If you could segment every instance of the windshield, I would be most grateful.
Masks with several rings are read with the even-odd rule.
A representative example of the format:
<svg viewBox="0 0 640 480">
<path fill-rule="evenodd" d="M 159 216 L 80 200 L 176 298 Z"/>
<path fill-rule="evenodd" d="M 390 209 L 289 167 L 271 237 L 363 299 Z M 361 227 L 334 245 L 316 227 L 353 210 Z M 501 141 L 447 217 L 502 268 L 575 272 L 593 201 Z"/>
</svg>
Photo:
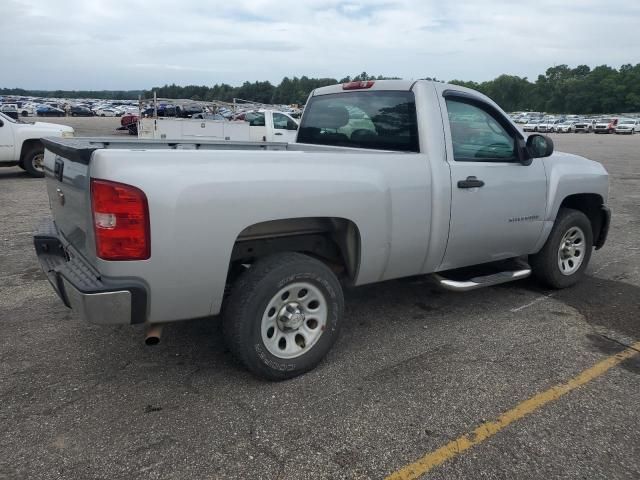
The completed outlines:
<svg viewBox="0 0 640 480">
<path fill-rule="evenodd" d="M 623 125 L 634 125 L 635 123 L 635 121 L 633 120 L 625 120 L 621 122 L 619 122 Z"/>
<path fill-rule="evenodd" d="M 611 123 L 612 121 L 613 120 L 608 118 L 604 118 L 599 120 L 598 119 L 598 123 Z"/>
<path fill-rule="evenodd" d="M 312 97 L 305 111 L 296 142 L 348 147 L 419 152 L 415 99 L 412 91 L 357 91 L 317 96 Z"/>
<path fill-rule="evenodd" d="M 3 121 L 7 121 L 13 123 L 18 123 L 16 120 L 4 114 L 5 113 L 0 112 L 0 117 Z"/>
</svg>

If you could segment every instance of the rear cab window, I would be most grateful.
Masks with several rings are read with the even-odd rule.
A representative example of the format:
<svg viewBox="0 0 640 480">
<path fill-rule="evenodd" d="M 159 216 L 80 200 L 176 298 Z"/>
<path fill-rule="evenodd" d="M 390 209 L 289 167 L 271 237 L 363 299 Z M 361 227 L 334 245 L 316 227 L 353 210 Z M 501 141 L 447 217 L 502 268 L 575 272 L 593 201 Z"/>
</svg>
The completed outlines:
<svg viewBox="0 0 640 480">
<path fill-rule="evenodd" d="M 373 90 L 375 91 L 355 91 L 317 96 L 312 97 L 306 107 L 296 142 L 301 143 L 396 151 L 419 152 L 415 99 L 412 91 L 404 91 Z"/>
</svg>

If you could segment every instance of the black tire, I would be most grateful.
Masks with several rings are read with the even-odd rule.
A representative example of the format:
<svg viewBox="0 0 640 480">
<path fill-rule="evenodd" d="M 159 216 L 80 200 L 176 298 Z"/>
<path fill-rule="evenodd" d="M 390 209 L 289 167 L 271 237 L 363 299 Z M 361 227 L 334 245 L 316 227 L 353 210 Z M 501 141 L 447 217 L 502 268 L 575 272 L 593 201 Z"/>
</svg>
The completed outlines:
<svg viewBox="0 0 640 480">
<path fill-rule="evenodd" d="M 239 277 L 232 286 L 230 294 L 223 308 L 223 330 L 226 343 L 234 355 L 246 368 L 259 377 L 271 380 L 283 380 L 293 378 L 316 367 L 328 352 L 338 337 L 344 305 L 342 288 L 337 278 L 325 264 L 311 257 L 297 253 L 280 253 L 259 260 Z M 297 282 L 306 282 L 317 288 L 322 294 L 326 302 L 328 314 L 325 328 L 309 350 L 297 357 L 286 359 L 273 355 L 264 343 L 261 331 L 262 325 L 262 318 L 270 301 L 280 290 L 288 285 Z"/>
<path fill-rule="evenodd" d="M 40 145 L 31 148 L 26 154 L 22 160 L 22 167 L 29 175 L 33 177 L 40 178 L 44 177 L 44 172 L 40 170 L 35 166 L 39 156 L 44 155 L 44 147 Z"/>
<path fill-rule="evenodd" d="M 550 288 L 559 289 L 570 287 L 579 281 L 588 265 L 593 248 L 593 234 L 591 222 L 583 212 L 567 208 L 560 208 L 550 235 L 542 248 L 537 254 L 529 256 L 529 262 L 532 268 L 534 276 L 541 282 Z M 584 251 L 582 262 L 577 270 L 569 275 L 563 274 L 558 263 L 558 256 L 561 243 L 565 234 L 573 227 L 578 227 L 584 234 Z"/>
</svg>

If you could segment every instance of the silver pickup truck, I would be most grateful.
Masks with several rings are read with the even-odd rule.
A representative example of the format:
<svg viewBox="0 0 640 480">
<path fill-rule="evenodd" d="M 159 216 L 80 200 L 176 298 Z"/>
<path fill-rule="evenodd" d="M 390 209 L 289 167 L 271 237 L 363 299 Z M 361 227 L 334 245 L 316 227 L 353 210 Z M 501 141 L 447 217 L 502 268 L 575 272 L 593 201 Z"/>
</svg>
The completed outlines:
<svg viewBox="0 0 640 480">
<path fill-rule="evenodd" d="M 295 143 L 188 143 L 94 139 L 45 139 L 44 172 L 53 215 L 34 236 L 36 252 L 50 281 L 63 302 L 91 322 L 106 324 L 148 324 L 148 342 L 159 340 L 159 324 L 222 314 L 223 330 L 230 349 L 249 370 L 268 379 L 286 379 L 317 366 L 337 338 L 343 312 L 343 287 L 426 274 L 446 290 L 465 291 L 534 275 L 550 288 L 569 287 L 582 277 L 593 249 L 603 247 L 609 227 L 608 176 L 601 164 L 570 154 L 554 152 L 552 140 L 537 133 L 526 137 L 495 103 L 477 92 L 457 86 L 425 81 L 366 81 L 319 88 L 310 94 Z"/>
</svg>

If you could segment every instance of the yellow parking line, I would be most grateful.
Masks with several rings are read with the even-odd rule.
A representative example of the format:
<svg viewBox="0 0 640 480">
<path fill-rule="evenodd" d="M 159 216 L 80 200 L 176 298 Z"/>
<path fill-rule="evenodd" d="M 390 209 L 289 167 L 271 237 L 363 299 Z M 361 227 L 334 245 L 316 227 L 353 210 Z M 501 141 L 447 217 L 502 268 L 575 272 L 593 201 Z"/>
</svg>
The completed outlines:
<svg viewBox="0 0 640 480">
<path fill-rule="evenodd" d="M 528 399 L 501 415 L 497 420 L 485 423 L 476 428 L 472 433 L 464 435 L 429 453 L 412 463 L 389 475 L 385 480 L 403 480 L 416 479 L 444 462 L 481 443 L 494 435 L 512 423 L 535 411 L 579 387 L 597 378 L 622 362 L 640 353 L 640 340 L 623 351 L 605 359 L 584 371 L 566 383 L 555 386 Z"/>
</svg>

